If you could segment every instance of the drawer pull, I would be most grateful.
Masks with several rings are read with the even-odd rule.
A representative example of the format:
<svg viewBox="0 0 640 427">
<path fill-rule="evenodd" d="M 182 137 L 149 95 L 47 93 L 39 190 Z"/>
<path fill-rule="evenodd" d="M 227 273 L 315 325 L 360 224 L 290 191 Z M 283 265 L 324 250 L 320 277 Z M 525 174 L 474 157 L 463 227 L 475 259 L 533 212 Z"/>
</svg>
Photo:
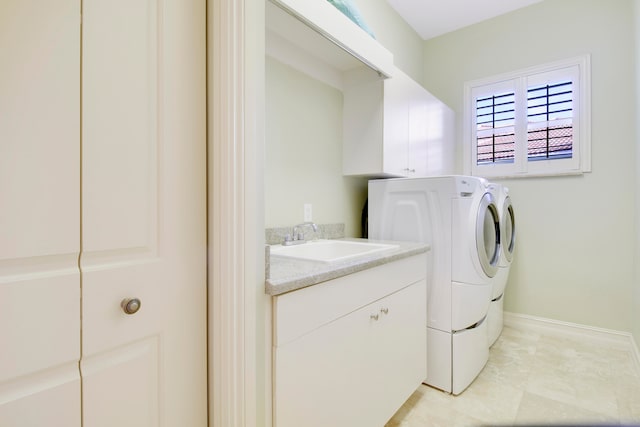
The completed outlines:
<svg viewBox="0 0 640 427">
<path fill-rule="evenodd" d="M 380 309 L 380 312 L 386 315 L 387 313 L 388 315 L 389 309 L 386 307 L 384 307 Z"/>
<path fill-rule="evenodd" d="M 375 314 L 370 315 L 370 319 L 377 321 L 379 319 L 379 315 L 377 313 Z"/>
</svg>

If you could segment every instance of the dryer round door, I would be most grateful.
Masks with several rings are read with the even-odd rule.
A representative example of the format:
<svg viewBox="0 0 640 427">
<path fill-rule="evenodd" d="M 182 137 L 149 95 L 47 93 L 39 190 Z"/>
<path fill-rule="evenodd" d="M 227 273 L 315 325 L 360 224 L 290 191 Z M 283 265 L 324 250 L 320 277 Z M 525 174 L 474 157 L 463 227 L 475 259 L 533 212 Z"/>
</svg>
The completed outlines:
<svg viewBox="0 0 640 427">
<path fill-rule="evenodd" d="M 500 223 L 498 211 L 493 196 L 489 193 L 485 193 L 480 203 L 477 216 L 476 229 L 476 244 L 479 260 L 483 270 L 488 277 L 494 277 L 497 272 L 500 255 Z"/>
<path fill-rule="evenodd" d="M 506 197 L 504 201 L 502 213 L 503 215 L 501 229 L 501 246 L 506 259 L 510 262 L 512 261 L 515 245 L 516 234 L 515 219 L 514 212 L 510 197 Z"/>
</svg>

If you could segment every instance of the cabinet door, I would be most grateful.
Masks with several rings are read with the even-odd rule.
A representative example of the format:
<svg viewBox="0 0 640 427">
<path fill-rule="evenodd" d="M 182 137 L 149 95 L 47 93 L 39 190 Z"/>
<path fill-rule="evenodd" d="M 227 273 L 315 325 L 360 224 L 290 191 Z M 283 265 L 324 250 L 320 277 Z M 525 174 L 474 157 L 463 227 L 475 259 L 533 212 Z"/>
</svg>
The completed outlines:
<svg viewBox="0 0 640 427">
<path fill-rule="evenodd" d="M 382 386 L 372 374 L 378 369 L 379 363 L 377 355 L 376 338 L 378 323 L 369 316 L 377 314 L 377 307 L 367 306 L 275 350 L 275 427 L 282 427 L 375 427 L 379 418 L 375 401 L 370 399 L 382 390 Z"/>
<path fill-rule="evenodd" d="M 376 343 L 376 348 L 381 360 L 380 371 L 382 375 L 382 382 L 388 394 L 375 402 L 387 419 L 394 414 L 425 379 L 427 375 L 427 353 L 426 280 L 424 279 L 407 288 L 391 295 L 385 299 L 373 304 L 380 314 L 379 319 L 380 335 Z"/>
<path fill-rule="evenodd" d="M 414 81 L 410 81 L 412 88 L 409 99 L 408 112 L 408 164 L 409 176 L 418 177 L 428 175 L 428 132 L 429 126 L 438 126 L 439 124 L 430 117 L 428 92 L 420 85 Z M 434 152 L 430 153 L 435 156 L 443 156 L 439 153 Z"/>
<path fill-rule="evenodd" d="M 80 426 L 80 377 L 78 367 L 80 355 L 80 277 L 78 266 L 80 243 L 79 215 L 80 157 L 79 122 L 80 1 L 75 0 L 2 0 L 0 7 L 0 141 L 0 426 L 22 427 L 33 426 Z"/>
<path fill-rule="evenodd" d="M 82 360 L 83 420 L 85 427 L 206 426 L 206 319 L 205 66 L 205 2 L 193 0 L 85 0 L 83 4 L 82 251 L 81 262 L 83 298 Z M 126 314 L 120 303 L 127 298 L 138 298 L 142 304 L 136 314 Z"/>
<path fill-rule="evenodd" d="M 398 77 L 391 78 L 384 81 L 384 100 L 383 149 L 383 173 L 395 176 L 410 176 L 410 171 L 408 166 L 409 156 L 409 106 L 411 94 L 410 89 L 409 80 L 403 76 L 399 75 Z"/>
<path fill-rule="evenodd" d="M 275 427 L 369 427 L 382 426 L 397 410 L 426 377 L 426 281 L 422 281 L 351 313 L 275 350 Z"/>
<path fill-rule="evenodd" d="M 426 138 L 427 128 L 426 105 L 424 101 L 425 89 L 397 69 L 393 77 L 382 81 L 362 79 L 360 73 L 349 74 L 344 92 L 343 172 L 346 175 L 362 175 L 403 177 L 425 175 L 427 166 L 426 153 Z"/>
</svg>

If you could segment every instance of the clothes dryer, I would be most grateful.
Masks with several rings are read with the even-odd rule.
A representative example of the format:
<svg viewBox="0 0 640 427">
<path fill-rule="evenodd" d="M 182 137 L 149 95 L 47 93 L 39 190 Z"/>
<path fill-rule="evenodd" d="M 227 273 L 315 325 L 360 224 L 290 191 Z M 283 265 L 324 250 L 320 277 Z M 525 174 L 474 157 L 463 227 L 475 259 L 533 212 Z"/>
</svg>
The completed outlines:
<svg viewBox="0 0 640 427">
<path fill-rule="evenodd" d="M 503 328 L 503 314 L 504 294 L 514 253 L 516 234 L 514 209 L 511 200 L 508 187 L 495 183 L 491 183 L 489 189 L 495 198 L 500 221 L 501 251 L 499 262 L 499 269 L 492 282 L 493 286 L 491 302 L 487 318 L 487 328 L 488 332 L 489 346 L 493 345 L 501 333 Z"/>
<path fill-rule="evenodd" d="M 376 239 L 425 242 L 432 245 L 427 257 L 427 343 L 427 377 L 424 383 L 454 394 L 459 394 L 472 382 L 488 360 L 486 318 L 492 294 L 491 279 L 497 274 L 500 252 L 500 236 L 498 210 L 493 195 L 488 191 L 489 183 L 484 179 L 465 176 L 446 176 L 441 177 L 407 178 L 369 181 L 369 237 Z"/>
</svg>

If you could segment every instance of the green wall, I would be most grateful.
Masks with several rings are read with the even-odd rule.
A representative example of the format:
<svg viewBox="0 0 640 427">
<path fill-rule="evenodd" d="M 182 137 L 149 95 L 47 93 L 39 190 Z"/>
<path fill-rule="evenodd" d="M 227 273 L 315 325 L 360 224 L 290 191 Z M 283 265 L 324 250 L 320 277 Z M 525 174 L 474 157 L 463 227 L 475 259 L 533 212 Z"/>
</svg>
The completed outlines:
<svg viewBox="0 0 640 427">
<path fill-rule="evenodd" d="M 637 287 L 634 277 L 636 212 L 636 150 L 633 4 L 631 0 L 547 0 L 523 9 L 424 42 L 425 73 L 424 78 L 426 88 L 454 109 L 461 129 L 463 82 L 587 53 L 591 54 L 592 74 L 592 172 L 581 176 L 502 180 L 509 187 L 516 212 L 517 230 L 517 250 L 505 296 L 505 310 L 520 313 L 616 330 L 630 331 L 634 322 L 632 311 L 638 312 Z M 636 290 L 636 307 L 629 304 Z M 458 140 L 459 159 L 461 144 Z"/>
<path fill-rule="evenodd" d="M 303 221 L 303 204 L 312 203 L 313 221 L 320 224 L 345 223 L 345 235 L 352 237 L 360 236 L 360 216 L 366 195 L 366 180 L 342 177 L 342 92 L 307 76 L 271 58 L 266 59 L 266 128 L 265 227 L 290 227 Z"/>
<path fill-rule="evenodd" d="M 395 65 L 416 81 L 423 85 L 423 70 L 425 65 L 422 54 L 423 40 L 403 19 L 389 4 L 386 0 L 354 0 L 354 1 L 368 25 L 372 28 L 378 41 L 393 53 Z"/>
</svg>

